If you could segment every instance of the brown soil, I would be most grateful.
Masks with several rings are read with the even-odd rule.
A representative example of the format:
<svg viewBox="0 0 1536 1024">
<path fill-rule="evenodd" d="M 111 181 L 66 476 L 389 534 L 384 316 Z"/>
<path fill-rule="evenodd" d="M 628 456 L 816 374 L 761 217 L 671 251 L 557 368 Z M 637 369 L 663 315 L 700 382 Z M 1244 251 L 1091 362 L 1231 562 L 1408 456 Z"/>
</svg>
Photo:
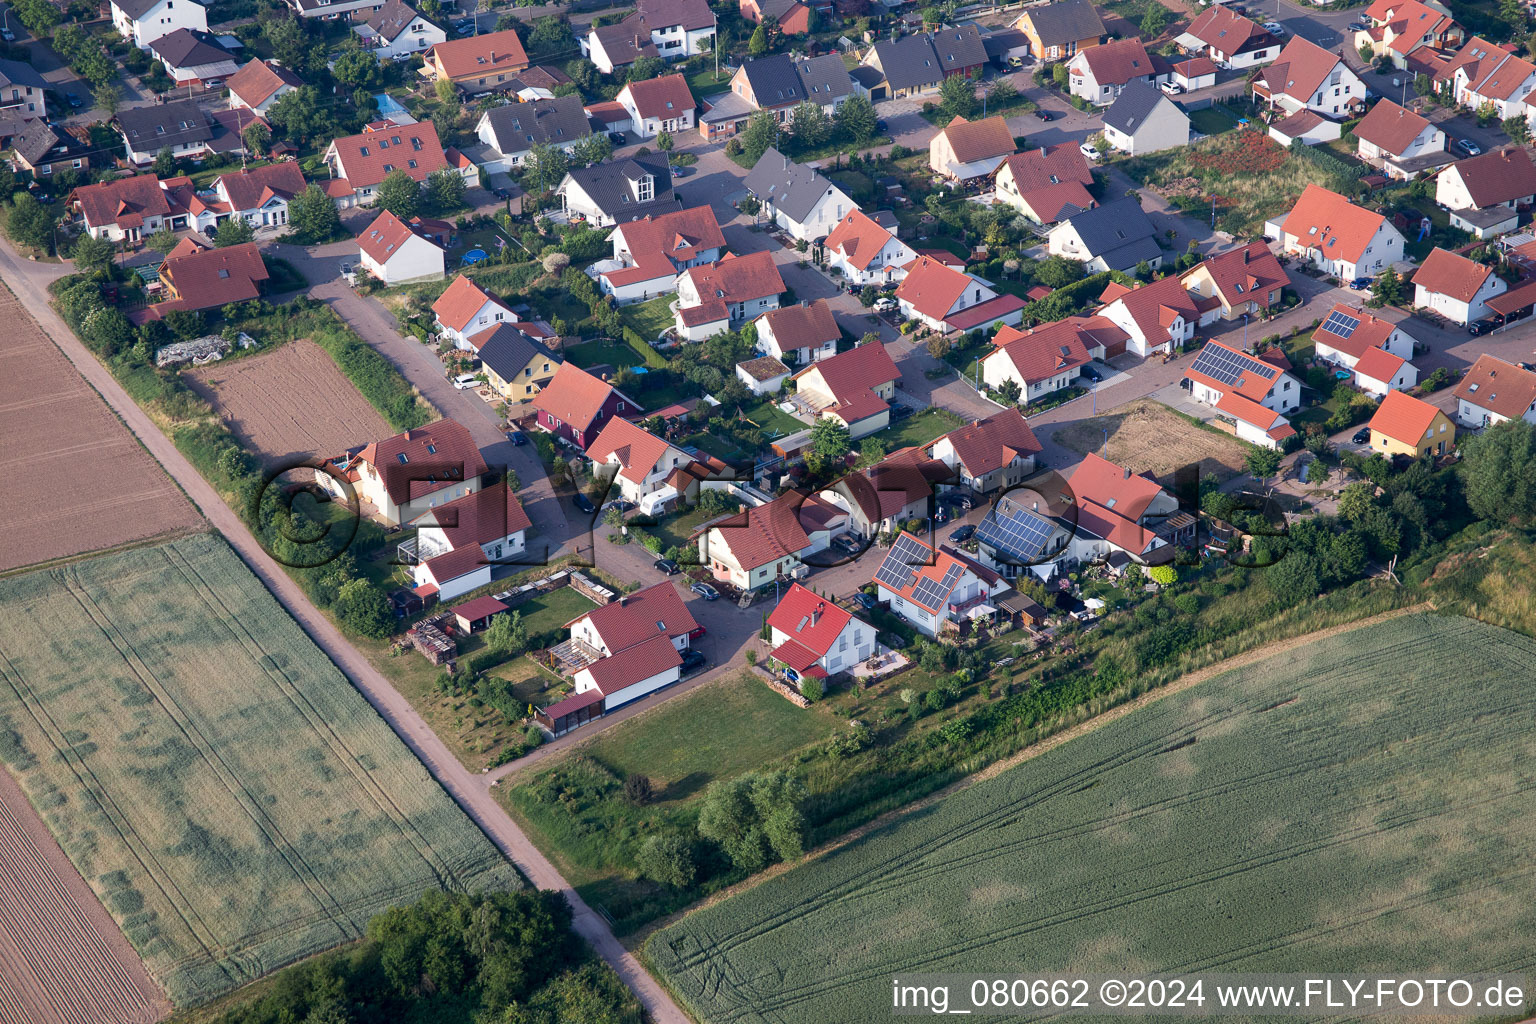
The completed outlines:
<svg viewBox="0 0 1536 1024">
<path fill-rule="evenodd" d="M 322 348 L 307 340 L 297 340 L 267 353 L 224 364 L 214 363 L 186 373 L 188 384 L 211 404 L 246 446 L 262 455 L 269 465 L 314 457 L 328 458 L 353 446 L 392 435 L 394 431 L 342 373 Z"/>
<path fill-rule="evenodd" d="M 1055 441 L 1080 454 L 1095 453 L 1136 473 L 1150 472 L 1161 481 L 1166 481 L 1180 468 L 1194 461 L 1204 462 L 1203 472 L 1213 473 L 1223 481 L 1242 472 L 1247 446 L 1239 440 L 1198 427 L 1158 402 L 1150 399 L 1140 399 L 1105 415 L 1079 421 L 1057 430 L 1054 435 Z M 1107 428 L 1109 433 L 1106 445 L 1104 432 Z"/>
<path fill-rule="evenodd" d="M 0 523 L 6 524 L 0 546 L 0 572 L 198 527 L 202 521 L 194 507 L 7 288 L 0 288 L 0 322 L 10 323 L 0 354 L 0 465 L 7 482 L 0 490 Z"/>
<path fill-rule="evenodd" d="M 34 1024 L 149 1024 L 167 1017 L 171 1008 L 114 922 L 51 836 L 10 775 L 0 768 L 0 1021 Z"/>
</svg>

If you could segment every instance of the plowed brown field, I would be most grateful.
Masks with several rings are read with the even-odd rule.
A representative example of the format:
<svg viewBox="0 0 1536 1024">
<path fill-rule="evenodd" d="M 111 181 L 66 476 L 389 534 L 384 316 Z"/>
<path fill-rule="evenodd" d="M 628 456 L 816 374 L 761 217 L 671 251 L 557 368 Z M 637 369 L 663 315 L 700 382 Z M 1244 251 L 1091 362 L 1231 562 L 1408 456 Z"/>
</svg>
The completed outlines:
<svg viewBox="0 0 1536 1024">
<path fill-rule="evenodd" d="M 0 525 L 0 571 L 107 548 L 199 525 L 201 519 L 190 502 L 69 361 L 8 289 L 0 287 L 0 323 L 6 324 L 0 350 Z"/>
<path fill-rule="evenodd" d="M 320 347 L 305 339 L 285 344 L 271 352 L 225 364 L 212 364 L 187 373 L 188 384 L 216 409 L 236 435 L 270 464 L 313 456 L 330 457 L 353 446 L 391 435 L 395 433 Z"/>
</svg>

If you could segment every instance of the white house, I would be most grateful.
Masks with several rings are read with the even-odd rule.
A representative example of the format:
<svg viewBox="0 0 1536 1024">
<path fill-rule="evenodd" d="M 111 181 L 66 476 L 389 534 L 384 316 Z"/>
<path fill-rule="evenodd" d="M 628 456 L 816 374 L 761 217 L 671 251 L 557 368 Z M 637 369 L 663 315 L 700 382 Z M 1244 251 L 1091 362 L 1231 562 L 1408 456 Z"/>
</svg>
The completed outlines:
<svg viewBox="0 0 1536 1024">
<path fill-rule="evenodd" d="M 1033 327 L 1026 331 L 1006 326 L 993 339 L 994 349 L 981 360 L 982 377 L 988 387 L 995 390 L 1010 382 L 1019 387 L 1019 402 L 1035 401 L 1074 384 L 1092 359 L 1103 354 L 1103 341 L 1095 335 L 1095 329 L 1117 332 L 1124 337 L 1117 327 L 1103 318 L 1071 317 L 1057 322 Z"/>
<path fill-rule="evenodd" d="M 1440 172 L 1436 179 L 1435 202 L 1448 210 L 1451 224 L 1480 238 L 1489 238 L 1514 229 L 1518 224 L 1518 207 L 1536 202 L 1536 167 L 1524 147 L 1507 147 L 1455 162 Z"/>
<path fill-rule="evenodd" d="M 658 54 L 666 60 L 674 60 L 708 53 L 713 51 L 717 20 L 706 0 L 639 0 L 635 8 L 650 31 L 650 39 Z"/>
<path fill-rule="evenodd" d="M 592 133 L 581 97 L 575 94 L 548 100 L 510 103 L 488 109 L 476 124 L 476 137 L 496 154 L 494 158 L 481 162 L 489 174 L 521 168 L 536 146 L 549 146 L 568 155 Z"/>
<path fill-rule="evenodd" d="M 1215 407 L 1218 413 L 1233 422 L 1238 438 L 1273 449 L 1295 432 L 1285 417 L 1300 407 L 1301 382 L 1274 362 L 1251 355 L 1215 339 L 1206 342 L 1185 376 L 1193 400 Z"/>
<path fill-rule="evenodd" d="M 700 561 L 715 578 L 747 591 L 787 583 L 808 575 L 802 558 L 827 548 L 833 535 L 842 531 L 848 523 L 848 512 L 819 497 L 791 490 L 763 505 L 746 508 L 741 513 L 697 531 Z"/>
<path fill-rule="evenodd" d="M 794 163 L 771 146 L 757 162 L 745 181 L 746 188 L 763 206 L 763 215 L 797 239 L 812 242 L 828 236 L 848 212 L 859 207 L 832 182 L 813 169 Z"/>
<path fill-rule="evenodd" d="M 591 266 L 587 273 L 596 276 L 601 293 L 613 296 L 618 304 L 638 303 L 676 290 L 677 275 L 686 269 L 720 259 L 725 253 L 725 240 L 711 207 L 706 205 L 627 222 L 615 227 L 610 237 L 614 256 Z"/>
<path fill-rule="evenodd" d="M 516 318 L 507 307 L 477 285 L 468 277 L 462 274 L 454 279 L 432 306 L 439 336 L 452 341 L 459 349 L 469 349 L 468 338 L 504 321 L 513 322 Z"/>
<path fill-rule="evenodd" d="M 1200 318 L 1199 308 L 1178 277 L 1170 276 L 1131 288 L 1111 282 L 1100 296 L 1104 304 L 1097 314 L 1125 333 L 1125 350 L 1144 357 L 1175 352 L 1192 339 Z"/>
<path fill-rule="evenodd" d="M 1357 153 L 1361 159 L 1379 165 L 1391 179 L 1410 180 L 1427 163 L 1449 162 L 1451 158 L 1446 152 L 1445 132 L 1418 114 L 1382 97 L 1353 129 L 1357 142 Z"/>
<path fill-rule="evenodd" d="M 653 138 L 663 133 L 674 136 L 680 133 L 693 132 L 696 122 L 696 104 L 685 77 L 679 73 L 657 78 L 627 83 L 618 93 L 616 100 L 630 116 L 632 131 L 641 138 Z"/>
<path fill-rule="evenodd" d="M 836 355 L 841 332 L 825 298 L 768 311 L 753 321 L 757 334 L 757 350 L 792 367 L 803 366 Z"/>
<path fill-rule="evenodd" d="M 689 648 L 690 634 L 700 629 L 672 582 L 664 581 L 623 596 L 568 623 L 572 645 L 590 660 L 572 676 L 578 694 L 598 689 L 604 696 L 605 709 L 610 711 L 680 679 L 681 654 Z"/>
<path fill-rule="evenodd" d="M 386 209 L 358 237 L 360 268 L 388 286 L 414 281 L 439 279 L 445 275 L 445 252 L 440 246 L 419 234 Z"/>
<path fill-rule="evenodd" d="M 1509 285 L 1492 268 L 1435 246 L 1413 276 L 1415 308 L 1427 308 L 1456 323 L 1466 325 L 1488 314 L 1488 300 L 1506 291 Z"/>
<path fill-rule="evenodd" d="M 1034 473 L 1037 456 L 1044 450 L 1022 413 L 1017 408 L 1009 408 L 951 431 L 929 444 L 926 453 L 941 461 L 955 472 L 958 484 L 982 495 L 1015 485 Z"/>
<path fill-rule="evenodd" d="M 793 371 L 778 358 L 764 355 L 737 363 L 735 367 L 735 375 L 751 393 L 759 397 L 777 394 Z"/>
<path fill-rule="evenodd" d="M 1457 103 L 1475 111 L 1486 105 L 1491 105 L 1500 120 L 1513 116 L 1525 116 L 1527 109 L 1523 100 L 1536 89 L 1536 65 L 1478 37 L 1472 37 L 1457 55 L 1452 64 L 1451 82 Z"/>
<path fill-rule="evenodd" d="M 605 465 L 615 472 L 621 498 L 638 504 L 647 495 L 668 486 L 668 478 L 680 468 L 685 468 L 694 460 L 688 453 L 621 417 L 614 417 L 607 422 L 587 451 L 595 472 Z"/>
<path fill-rule="evenodd" d="M 991 175 L 1005 159 L 1016 151 L 1016 146 L 1006 121 L 1002 116 L 995 116 L 976 121 L 957 116 L 929 142 L 929 167 L 935 174 L 959 183 Z"/>
<path fill-rule="evenodd" d="M 874 574 L 878 601 L 889 604 L 890 610 L 926 636 L 935 637 L 948 622 L 990 615 L 996 610 L 987 601 L 994 595 L 1009 587 L 1001 576 L 970 558 L 948 548 L 937 548 L 904 531 L 894 542 Z"/>
<path fill-rule="evenodd" d="M 364 24 L 354 26 L 354 31 L 364 40 L 364 44 L 381 60 L 399 59 L 429 50 L 436 45 L 447 41 L 446 31 L 401 0 L 386 0 L 383 6 L 374 11 Z"/>
<path fill-rule="evenodd" d="M 1071 214 L 1054 225 L 1047 234 L 1047 252 L 1083 262 L 1087 273 L 1099 273 L 1107 270 L 1134 271 L 1143 260 L 1154 270 L 1162 265 L 1163 253 L 1158 241 L 1158 232 L 1136 198 L 1122 197 L 1094 207 Z"/>
<path fill-rule="evenodd" d="M 1068 62 L 1069 90 L 1072 95 L 1099 106 L 1111 104 L 1127 86 L 1134 82 L 1153 85 L 1166 76 L 1159 74 L 1140 39 L 1133 37 L 1081 50 Z"/>
<path fill-rule="evenodd" d="M 674 304 L 675 324 L 678 333 L 686 340 L 701 340 L 778 307 L 780 295 L 786 289 L 770 251 L 764 250 L 742 256 L 729 254 L 716 261 L 694 266 L 682 272 L 677 279 L 677 300 Z"/>
<path fill-rule="evenodd" d="M 1310 146 L 1340 139 L 1342 132 L 1341 124 L 1310 109 L 1303 109 L 1270 124 L 1268 131 L 1269 137 L 1287 149 L 1297 142 Z"/>
<path fill-rule="evenodd" d="M 226 172 L 212 182 L 213 197 L 194 195 L 188 203 L 193 217 L 192 226 L 203 232 L 212 232 L 224 221 L 237 217 L 243 219 L 254 228 L 277 227 L 288 224 L 288 203 L 308 186 L 297 163 L 286 161 L 243 170 Z"/>
<path fill-rule="evenodd" d="M 400 546 L 401 561 L 411 564 L 418 594 L 430 593 L 433 587 L 440 601 L 445 601 L 491 583 L 496 565 L 516 565 L 525 548 L 525 533 L 532 524 L 519 501 L 504 481 L 432 508 L 409 524 L 415 528 L 415 537 Z"/>
<path fill-rule="evenodd" d="M 1190 123 L 1188 115 L 1158 90 L 1147 84 L 1136 82 L 1126 87 L 1103 115 L 1105 141 L 1112 149 L 1132 155 L 1140 155 L 1185 146 L 1189 143 Z"/>
<path fill-rule="evenodd" d="M 1413 364 L 1380 348 L 1373 348 L 1364 353 L 1353 368 L 1354 382 L 1362 391 L 1378 400 L 1391 390 L 1405 391 L 1418 384 L 1418 370 Z"/>
<path fill-rule="evenodd" d="M 1325 362 L 1351 370 L 1368 351 L 1378 348 L 1400 359 L 1412 359 L 1416 340 L 1403 329 L 1404 322 L 1394 323 L 1358 307 L 1337 303 L 1325 316 L 1312 336 L 1316 356 Z"/>
<path fill-rule="evenodd" d="M 1178 502 L 1149 477 L 1134 472 L 1089 452 L 1068 478 L 1073 506 L 1070 555 L 1080 561 L 1111 559 L 1119 552 L 1138 564 L 1158 564 L 1172 559 L 1174 551 L 1171 541 L 1192 538 L 1193 525 L 1181 528 L 1169 522 L 1169 517 L 1178 510 Z"/>
<path fill-rule="evenodd" d="M 247 109 L 264 116 L 274 103 L 303 84 L 302 80 L 290 70 L 275 62 L 253 59 L 241 67 L 226 83 L 229 93 L 229 109 Z"/>
<path fill-rule="evenodd" d="M 1265 223 L 1265 237 L 1280 241 L 1283 251 L 1297 255 L 1324 272 L 1348 281 L 1363 276 L 1372 276 L 1403 259 L 1404 238 L 1385 215 L 1358 207 L 1342 196 L 1316 184 L 1308 184 L 1290 212 L 1282 218 Z"/>
<path fill-rule="evenodd" d="M 1287 43 L 1273 63 L 1261 69 L 1252 84 L 1254 95 L 1291 114 L 1303 109 L 1334 117 L 1343 117 L 1355 106 L 1364 102 L 1366 89 L 1362 81 L 1337 54 L 1326 50 L 1300 35 L 1295 35 Z"/>
<path fill-rule="evenodd" d="M 1454 392 L 1458 402 L 1457 419 L 1461 425 L 1475 429 L 1515 420 L 1536 424 L 1536 373 L 1488 354 L 1481 354 L 1459 382 Z"/>
<path fill-rule="evenodd" d="M 175 158 L 195 158 L 209 152 L 214 133 L 212 118 L 192 100 L 179 100 L 158 105 L 120 110 L 115 118 L 119 133 L 124 141 L 127 160 L 138 168 L 152 164 L 161 150 L 169 150 Z"/>
<path fill-rule="evenodd" d="M 1097 203 L 1087 189 L 1093 182 L 1093 174 L 1078 145 L 1069 141 L 1046 147 L 1032 148 L 1008 157 L 994 173 L 994 193 L 997 201 L 1011 207 L 1038 224 L 1052 224 L 1063 218 L 1093 207 Z"/>
<path fill-rule="evenodd" d="M 1224 4 L 1216 3 L 1199 13 L 1175 42 L 1189 50 L 1202 53 L 1217 65 L 1226 69 L 1246 70 L 1274 60 L 1280 52 L 1280 42 L 1259 24 L 1234 12 Z"/>
<path fill-rule="evenodd" d="M 899 309 L 908 319 L 916 319 L 931 329 L 944 333 L 990 327 L 994 322 L 1016 327 L 1022 320 L 1023 300 L 1011 294 L 998 294 L 986 281 L 949 266 L 929 256 L 923 255 L 910 265 L 895 294 Z"/>
<path fill-rule="evenodd" d="M 823 678 L 836 675 L 869 658 L 877 650 L 876 629 L 833 602 L 794 582 L 790 586 L 767 619 L 772 647 L 769 658 L 785 667 L 791 680 L 804 676 Z"/>
<path fill-rule="evenodd" d="M 487 467 L 468 430 L 456 421 L 445 419 L 371 443 L 358 450 L 331 459 L 328 464 L 332 472 L 316 473 L 316 482 L 345 501 L 354 499 L 336 478 L 348 480 L 357 498 L 374 509 L 376 517 L 389 527 L 412 522 L 433 509 L 480 490 Z"/>
<path fill-rule="evenodd" d="M 796 399 L 800 409 L 818 418 L 825 417 L 835 419 L 847 428 L 852 441 L 889 426 L 890 402 L 894 399 L 896 382 L 901 376 L 883 343 L 871 342 L 814 363 L 795 374 L 797 389 Z"/>
<path fill-rule="evenodd" d="M 897 283 L 905 277 L 907 266 L 916 259 L 916 253 L 893 233 L 859 210 L 854 208 L 843 217 L 827 236 L 824 246 L 828 268 L 836 268 L 851 284 L 880 286 Z"/>
<path fill-rule="evenodd" d="M 603 227 L 673 211 L 679 208 L 679 201 L 672 187 L 672 179 L 666 154 L 651 153 L 568 171 L 556 191 L 566 213 L 577 222 L 584 221 L 592 226 Z"/>
<path fill-rule="evenodd" d="M 206 32 L 208 28 L 206 7 L 195 0 L 112 0 L 110 7 L 113 26 L 121 36 L 129 40 L 140 49 L 147 49 L 156 40 L 181 28 Z"/>
</svg>

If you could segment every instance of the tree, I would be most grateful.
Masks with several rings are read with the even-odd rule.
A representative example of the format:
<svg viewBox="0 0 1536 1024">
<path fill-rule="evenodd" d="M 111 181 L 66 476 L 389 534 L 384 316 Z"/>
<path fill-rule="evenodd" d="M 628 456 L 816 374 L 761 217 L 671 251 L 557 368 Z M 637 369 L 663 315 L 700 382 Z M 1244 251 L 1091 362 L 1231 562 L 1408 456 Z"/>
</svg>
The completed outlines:
<svg viewBox="0 0 1536 1024">
<path fill-rule="evenodd" d="M 813 703 L 821 699 L 824 695 L 824 687 L 820 679 L 807 675 L 801 677 L 799 689 L 802 696 L 808 701 Z"/>
<path fill-rule="evenodd" d="M 1530 140 L 1531 134 L 1527 119 L 1523 115 L 1517 114 L 1503 120 L 1501 124 L 1504 131 L 1508 134 L 1512 141 L 1523 144 Z"/>
<path fill-rule="evenodd" d="M 526 50 L 530 57 L 539 58 L 564 52 L 568 53 L 577 49 L 576 41 L 569 23 L 565 19 L 553 15 L 536 18 L 526 40 Z"/>
<path fill-rule="evenodd" d="M 1142 39 L 1151 42 L 1161 35 L 1167 25 L 1169 16 L 1166 8 L 1159 2 L 1148 3 L 1139 27 L 1139 33 Z"/>
<path fill-rule="evenodd" d="M 146 240 L 147 247 L 162 254 L 168 254 L 178 243 L 178 239 L 174 232 L 168 227 L 163 227 L 150 235 Z"/>
<path fill-rule="evenodd" d="M 948 354 L 952 347 L 950 340 L 942 334 L 935 333 L 928 338 L 925 346 L 929 354 L 935 359 L 942 360 Z"/>
<path fill-rule="evenodd" d="M 638 806 L 649 803 L 654 798 L 654 791 L 652 783 L 649 777 L 640 773 L 635 773 L 626 777 L 624 784 L 625 799 Z"/>
<path fill-rule="evenodd" d="M 214 238 L 215 246 L 219 248 L 227 247 L 251 242 L 254 238 L 254 229 L 248 221 L 242 216 L 236 215 L 227 219 L 220 224 Z"/>
<path fill-rule="evenodd" d="M 1245 469 L 1261 483 L 1277 473 L 1282 456 L 1277 449 L 1256 446 L 1252 446 L 1245 459 Z"/>
<path fill-rule="evenodd" d="M 359 88 L 370 89 L 377 87 L 380 82 L 382 71 L 378 58 L 370 51 L 358 49 L 344 51 L 331 65 L 332 76 L 342 84 L 355 89 Z"/>
<path fill-rule="evenodd" d="M 630 65 L 626 75 L 626 81 L 631 82 L 646 81 L 660 76 L 666 69 L 665 61 L 659 57 L 642 56 L 633 61 Z"/>
<path fill-rule="evenodd" d="M 613 145 L 605 133 L 596 132 L 586 137 L 574 147 L 572 154 L 572 162 L 576 164 L 585 165 L 600 163 L 607 159 L 613 152 Z"/>
<path fill-rule="evenodd" d="M 155 175 L 163 179 L 174 176 L 176 169 L 176 162 L 172 151 L 168 146 L 159 150 L 154 159 L 152 169 Z"/>
<path fill-rule="evenodd" d="M 464 205 L 466 186 L 464 176 L 450 168 L 441 168 L 429 174 L 426 183 L 427 193 L 435 210 L 440 213 L 451 212 Z"/>
<path fill-rule="evenodd" d="M 664 153 L 670 152 L 674 146 L 674 141 L 670 133 L 663 131 L 658 134 L 656 138 L 657 149 Z"/>
<path fill-rule="evenodd" d="M 441 78 L 436 81 L 434 88 L 435 93 L 440 103 L 458 105 L 459 100 L 457 86 L 449 79 Z"/>
<path fill-rule="evenodd" d="M 1484 430 L 1483 434 L 1468 439 L 1462 446 L 1464 457 L 1461 467 L 1468 506 L 1479 518 L 1500 524 L 1528 524 L 1536 515 L 1536 428 L 1522 420 L 1512 420 Z"/>
<path fill-rule="evenodd" d="M 767 149 L 776 145 L 778 141 L 779 126 L 774 114 L 770 111 L 758 111 L 751 116 L 741 134 L 742 151 L 748 163 L 755 165 Z"/>
<path fill-rule="evenodd" d="M 750 57 L 755 58 L 761 57 L 769 51 L 770 47 L 766 26 L 760 23 L 751 34 L 748 45 L 748 52 Z"/>
<path fill-rule="evenodd" d="M 1173 565 L 1164 565 L 1152 566 L 1147 569 L 1147 575 L 1152 581 L 1164 586 L 1169 586 L 1177 580 L 1177 571 Z"/>
<path fill-rule="evenodd" d="M 1035 272 L 1036 281 L 1054 290 L 1076 282 L 1083 279 L 1086 273 L 1083 263 L 1060 256 L 1050 256 L 1037 264 Z"/>
<path fill-rule="evenodd" d="M 299 145 L 307 144 L 311 139 L 327 134 L 329 126 L 329 119 L 321 108 L 318 89 L 311 85 L 304 85 L 283 95 L 269 109 L 265 119 L 282 133 L 283 137 Z"/>
<path fill-rule="evenodd" d="M 774 861 L 796 857 L 803 853 L 804 823 L 800 808 L 805 792 L 803 784 L 783 770 L 765 773 L 750 772 L 732 779 L 715 782 L 706 791 L 699 813 L 698 828 L 700 835 L 717 843 L 736 867 L 752 873 Z"/>
<path fill-rule="evenodd" d="M 484 639 L 487 649 L 509 658 L 520 655 L 527 649 L 528 639 L 526 625 L 522 622 L 520 611 L 514 611 L 510 614 L 503 613 L 492 616 L 490 623 L 484 635 Z"/>
<path fill-rule="evenodd" d="M 1152 269 L 1150 263 L 1146 260 L 1140 260 L 1136 266 L 1134 272 L 1136 277 L 1143 281 L 1149 280 L 1152 273 Z"/>
<path fill-rule="evenodd" d="M 810 443 L 805 455 L 807 465 L 813 473 L 820 473 L 847 455 L 851 444 L 848 428 L 836 419 L 829 417 L 819 417 L 812 428 Z"/>
<path fill-rule="evenodd" d="M 875 109 L 869 99 L 861 94 L 853 94 L 835 112 L 833 120 L 839 134 L 843 137 L 862 145 L 874 137 L 877 131 L 878 118 Z"/>
<path fill-rule="evenodd" d="M 1066 62 L 1058 62 L 1051 66 L 1051 76 L 1053 84 L 1057 87 L 1063 89 L 1067 88 L 1069 80 L 1069 74 Z"/>
<path fill-rule="evenodd" d="M 420 198 L 420 188 L 417 182 L 403 169 L 398 168 L 386 175 L 377 188 L 375 205 L 378 209 L 390 211 L 402 220 L 408 221 L 417 214 Z"/>
<path fill-rule="evenodd" d="M 256 121 L 245 127 L 241 133 L 242 142 L 247 151 L 254 157 L 259 157 L 266 153 L 271 141 L 271 130 L 263 121 Z"/>
<path fill-rule="evenodd" d="M 693 844 L 685 837 L 677 835 L 651 835 L 643 844 L 636 858 L 636 865 L 642 875 L 664 885 L 681 890 L 693 884 L 697 872 Z"/>
<path fill-rule="evenodd" d="M 1395 304 L 1402 300 L 1402 284 L 1400 276 L 1393 268 L 1389 267 L 1378 276 L 1372 288 L 1373 297 L 1385 304 Z"/>
<path fill-rule="evenodd" d="M 104 111 L 109 118 L 115 115 L 119 107 L 121 96 L 120 90 L 115 82 L 107 81 L 96 87 L 93 91 L 93 99 L 95 106 Z"/>
<path fill-rule="evenodd" d="M 811 101 L 804 101 L 796 106 L 791 113 L 790 126 L 796 146 L 802 150 L 814 149 L 823 145 L 831 138 L 833 131 L 832 122 L 819 104 Z"/>
<path fill-rule="evenodd" d="M 1500 0 L 1498 7 L 1500 18 L 1506 23 L 1513 34 L 1517 37 L 1524 35 L 1528 26 L 1528 22 L 1525 8 L 1521 0 Z"/>
<path fill-rule="evenodd" d="M 1337 515 L 1348 522 L 1354 523 L 1364 520 L 1375 501 L 1374 491 L 1375 485 L 1367 481 L 1357 481 L 1345 487 L 1341 493 L 1337 507 Z"/>
<path fill-rule="evenodd" d="M 319 185 L 312 183 L 289 202 L 289 226 L 299 241 L 311 244 L 317 244 L 333 238 L 340 228 L 340 219 L 335 204 Z"/>
<path fill-rule="evenodd" d="M 556 186 L 564 175 L 568 162 L 564 153 L 555 147 L 544 144 L 535 144 L 525 162 L 525 177 L 533 190 L 537 193 L 541 193 Z"/>
<path fill-rule="evenodd" d="M 1017 404 L 1022 394 L 1022 388 L 1018 382 L 1010 377 L 997 388 L 998 392 L 1007 403 L 1011 405 Z"/>
<path fill-rule="evenodd" d="M 368 580 L 357 578 L 343 584 L 332 607 L 342 625 L 350 631 L 369 638 L 380 639 L 388 636 L 393 630 L 393 617 L 388 601 L 383 593 Z"/>
<path fill-rule="evenodd" d="M 940 109 L 948 116 L 970 117 L 977 105 L 975 83 L 966 75 L 954 75 L 944 79 L 940 88 Z"/>
<path fill-rule="evenodd" d="M 29 193 L 24 192 L 15 196 L 10 210 L 6 217 L 6 231 L 17 244 L 45 252 L 51 252 L 55 220 L 49 208 L 40 203 Z"/>
<path fill-rule="evenodd" d="M 88 272 L 99 272 L 110 266 L 114 255 L 114 248 L 112 244 L 104 240 L 96 238 L 87 233 L 81 235 L 75 243 L 72 253 L 72 259 L 77 270 Z"/>
</svg>

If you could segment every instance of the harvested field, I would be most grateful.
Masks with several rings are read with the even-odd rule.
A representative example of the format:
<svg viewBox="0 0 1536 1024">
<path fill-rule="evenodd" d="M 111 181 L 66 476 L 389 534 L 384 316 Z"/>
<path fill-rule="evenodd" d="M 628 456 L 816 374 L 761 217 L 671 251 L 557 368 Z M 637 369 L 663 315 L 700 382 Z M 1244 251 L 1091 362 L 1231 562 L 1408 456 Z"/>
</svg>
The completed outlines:
<svg viewBox="0 0 1536 1024">
<path fill-rule="evenodd" d="M 220 538 L 204 534 L 0 580 L 0 754 L 81 875 L 89 882 L 175 1005 L 197 1005 L 299 958 L 359 937 L 370 917 L 431 887 L 487 891 L 521 884 L 514 869 Z"/>
<path fill-rule="evenodd" d="M 1384 975 L 1420 970 L 1525 972 L 1536 957 L 1536 878 L 1522 855 L 1535 836 L 1526 763 L 1536 711 L 1536 641 L 1463 617 L 1409 614 L 1317 641 L 1214 676 L 865 835 L 784 874 L 692 914 L 648 939 L 647 951 L 701 1021 L 821 1024 L 875 1019 L 889 1012 L 892 976 L 926 972 L 1089 973 L 1372 971 Z"/>
<path fill-rule="evenodd" d="M 187 383 L 212 406 L 245 446 L 265 459 L 268 465 L 316 456 L 324 458 L 396 432 L 344 376 L 327 353 L 307 338 L 286 343 L 274 351 L 224 364 L 217 363 L 186 372 Z"/>
<path fill-rule="evenodd" d="M 0 572 L 196 527 L 202 522 L 195 508 L 7 288 L 0 287 L 0 320 L 12 324 L 0 355 L 0 470 L 11 483 L 0 494 L 0 523 L 5 523 L 5 540 L 0 545 Z"/>
<path fill-rule="evenodd" d="M 1096 453 L 1136 473 L 1151 472 L 1166 485 L 1176 470 L 1196 460 L 1205 463 L 1205 471 L 1225 480 L 1242 472 L 1248 446 L 1236 438 L 1199 427 L 1153 399 L 1139 399 L 1110 413 L 1075 422 L 1056 431 L 1053 436 L 1057 442 L 1079 454 Z M 1103 434 L 1106 428 L 1109 432 L 1107 445 Z"/>
<path fill-rule="evenodd" d="M 149 1024 L 169 1014 L 170 1008 L 120 930 L 59 848 L 12 778 L 0 769 L 0 1021 L 36 1024 Z"/>
</svg>

